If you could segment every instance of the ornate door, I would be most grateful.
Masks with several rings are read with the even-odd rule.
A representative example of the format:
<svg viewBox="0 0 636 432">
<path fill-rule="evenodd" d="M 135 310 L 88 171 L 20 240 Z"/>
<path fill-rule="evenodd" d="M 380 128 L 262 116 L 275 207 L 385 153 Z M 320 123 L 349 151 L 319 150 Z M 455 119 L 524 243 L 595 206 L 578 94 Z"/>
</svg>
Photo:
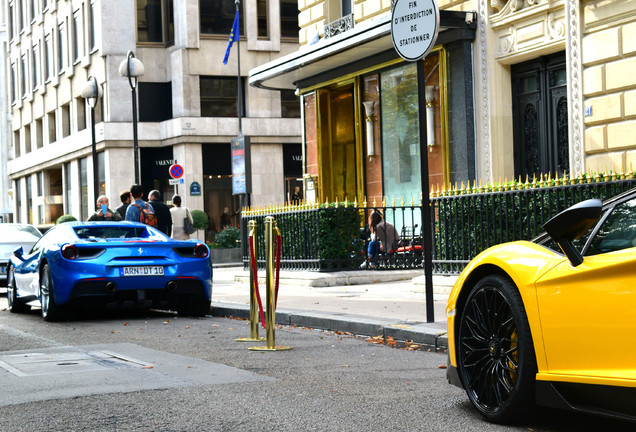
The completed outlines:
<svg viewBox="0 0 636 432">
<path fill-rule="evenodd" d="M 567 100 L 567 78 L 564 52 L 512 66 L 513 119 L 515 176 L 530 177 L 551 173 L 553 177 L 569 171 L 568 121 Z"/>
</svg>

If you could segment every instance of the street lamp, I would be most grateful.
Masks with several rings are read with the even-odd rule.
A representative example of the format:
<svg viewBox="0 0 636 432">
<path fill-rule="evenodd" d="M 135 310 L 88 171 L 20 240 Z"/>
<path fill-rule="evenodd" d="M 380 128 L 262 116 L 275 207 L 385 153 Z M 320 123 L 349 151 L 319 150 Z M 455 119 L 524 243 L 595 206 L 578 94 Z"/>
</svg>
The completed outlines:
<svg viewBox="0 0 636 432">
<path fill-rule="evenodd" d="M 97 81 L 95 77 L 89 76 L 85 86 L 82 90 L 81 95 L 88 103 L 90 107 L 91 119 L 92 152 L 93 174 L 93 180 L 94 200 L 97 200 L 98 195 L 98 166 L 96 146 L 95 123 L 95 108 L 100 97 L 102 97 L 103 92 L 102 88 Z"/>
<path fill-rule="evenodd" d="M 138 77 L 143 75 L 145 71 L 143 63 L 138 59 L 137 59 L 132 51 L 129 51 L 126 58 L 120 63 L 119 72 L 122 77 L 127 77 L 131 88 L 132 98 L 133 120 L 133 142 L 134 160 L 135 184 L 140 184 L 139 169 L 139 154 L 138 147 L 137 124 L 137 101 L 136 92 Z"/>
</svg>

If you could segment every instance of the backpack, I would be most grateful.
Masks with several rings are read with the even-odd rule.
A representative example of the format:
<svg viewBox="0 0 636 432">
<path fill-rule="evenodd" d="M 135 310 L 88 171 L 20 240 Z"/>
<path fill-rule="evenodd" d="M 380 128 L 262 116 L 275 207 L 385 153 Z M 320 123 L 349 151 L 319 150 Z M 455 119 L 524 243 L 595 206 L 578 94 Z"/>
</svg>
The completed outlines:
<svg viewBox="0 0 636 432">
<path fill-rule="evenodd" d="M 140 222 L 153 227 L 156 227 L 157 223 L 157 218 L 153 211 L 149 207 L 147 201 L 145 204 L 145 208 L 142 209 L 137 203 L 133 203 L 140 211 Z"/>
</svg>

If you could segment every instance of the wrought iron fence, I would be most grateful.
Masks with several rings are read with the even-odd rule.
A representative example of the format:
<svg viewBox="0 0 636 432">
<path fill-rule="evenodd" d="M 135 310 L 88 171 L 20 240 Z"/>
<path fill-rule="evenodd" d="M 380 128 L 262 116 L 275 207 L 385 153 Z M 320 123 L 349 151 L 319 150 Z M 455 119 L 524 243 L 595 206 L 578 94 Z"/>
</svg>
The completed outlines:
<svg viewBox="0 0 636 432">
<path fill-rule="evenodd" d="M 529 240 L 541 233 L 543 223 L 559 212 L 577 202 L 590 198 L 605 199 L 636 186 L 636 176 L 632 173 L 626 176 L 583 175 L 575 179 L 549 179 L 523 183 L 509 182 L 493 185 L 454 188 L 448 191 L 435 192 L 431 196 L 431 210 L 433 245 L 433 270 L 435 274 L 458 274 L 469 261 L 481 251 L 498 243 L 524 239 Z M 371 211 L 378 210 L 384 215 L 384 219 L 395 227 L 400 236 L 400 241 L 393 249 L 379 255 L 376 269 L 422 268 L 422 209 L 419 203 L 389 203 L 385 201 L 380 205 L 352 202 L 293 205 L 255 209 L 244 209 L 242 227 L 246 228 L 248 220 L 255 220 L 257 225 L 256 249 L 259 265 L 262 269 L 265 263 L 263 225 L 265 216 L 274 216 L 281 233 L 283 243 L 281 269 L 324 271 L 339 271 L 368 268 L 366 251 L 369 238 L 366 222 Z M 244 266 L 249 264 L 248 241 L 242 242 Z"/>
</svg>

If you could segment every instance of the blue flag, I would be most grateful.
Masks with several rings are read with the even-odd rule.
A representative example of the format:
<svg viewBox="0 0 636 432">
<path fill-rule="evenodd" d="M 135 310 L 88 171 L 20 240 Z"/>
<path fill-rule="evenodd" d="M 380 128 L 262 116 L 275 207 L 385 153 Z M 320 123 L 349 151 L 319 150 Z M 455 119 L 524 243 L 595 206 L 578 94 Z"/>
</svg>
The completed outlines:
<svg viewBox="0 0 636 432">
<path fill-rule="evenodd" d="M 230 52 L 233 42 L 238 41 L 239 39 L 239 12 L 237 9 L 229 38 L 228 44 L 225 55 L 223 61 L 223 65 L 227 64 L 229 58 Z"/>
</svg>

